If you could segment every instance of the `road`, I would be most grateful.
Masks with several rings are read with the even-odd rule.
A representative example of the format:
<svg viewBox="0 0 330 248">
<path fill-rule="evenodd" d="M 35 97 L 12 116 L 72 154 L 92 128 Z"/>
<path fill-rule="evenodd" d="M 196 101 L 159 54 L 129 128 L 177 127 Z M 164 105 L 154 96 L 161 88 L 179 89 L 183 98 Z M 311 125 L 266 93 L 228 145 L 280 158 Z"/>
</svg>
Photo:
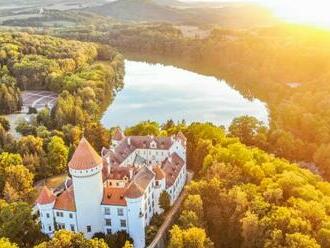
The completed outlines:
<svg viewBox="0 0 330 248">
<path fill-rule="evenodd" d="M 149 244 L 148 248 L 156 248 L 159 243 L 166 233 L 168 229 L 173 222 L 173 219 L 177 213 L 180 209 L 180 207 L 184 200 L 187 194 L 187 191 L 185 187 L 182 192 L 168 213 L 165 218 L 165 220 L 162 225 L 159 229 L 154 239 L 150 245 Z M 188 172 L 187 181 L 188 184 L 192 179 L 193 178 L 193 174 L 192 172 Z"/>
</svg>

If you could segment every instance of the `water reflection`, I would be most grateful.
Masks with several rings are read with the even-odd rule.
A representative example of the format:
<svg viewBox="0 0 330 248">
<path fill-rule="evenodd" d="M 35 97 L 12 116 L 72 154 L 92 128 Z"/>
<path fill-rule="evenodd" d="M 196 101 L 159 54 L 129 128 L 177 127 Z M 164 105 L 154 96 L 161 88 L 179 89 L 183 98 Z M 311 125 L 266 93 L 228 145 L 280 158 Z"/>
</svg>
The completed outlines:
<svg viewBox="0 0 330 248">
<path fill-rule="evenodd" d="M 233 89 L 224 81 L 219 81 L 214 77 L 206 76 L 195 73 L 172 66 L 166 66 L 159 64 L 151 64 L 143 62 L 126 61 L 125 87 L 116 97 L 103 116 L 102 123 L 107 127 L 120 126 L 124 128 L 144 120 L 153 120 L 162 123 L 169 119 L 176 121 L 184 119 L 189 123 L 196 121 L 205 122 L 209 121 L 219 125 L 223 125 L 228 126 L 234 117 L 245 115 L 252 115 L 268 124 L 268 114 L 267 109 L 264 103 L 256 99 L 250 101 L 246 99 L 237 91 Z"/>
</svg>

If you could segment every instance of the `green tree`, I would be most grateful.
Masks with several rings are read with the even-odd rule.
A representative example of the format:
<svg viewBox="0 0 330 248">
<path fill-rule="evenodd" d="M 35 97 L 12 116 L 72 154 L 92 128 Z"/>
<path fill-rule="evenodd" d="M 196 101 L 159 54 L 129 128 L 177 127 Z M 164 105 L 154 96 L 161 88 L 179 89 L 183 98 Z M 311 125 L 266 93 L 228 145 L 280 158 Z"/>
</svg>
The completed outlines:
<svg viewBox="0 0 330 248">
<path fill-rule="evenodd" d="M 159 200 L 159 204 L 160 206 L 165 212 L 169 210 L 170 208 L 170 195 L 165 191 L 163 191 L 160 195 Z"/>
<path fill-rule="evenodd" d="M 179 217 L 178 222 L 180 225 L 182 227 L 186 229 L 186 228 L 195 227 L 202 227 L 202 225 L 201 221 L 197 215 L 196 212 L 193 211 L 183 210 Z"/>
<path fill-rule="evenodd" d="M 67 167 L 68 152 L 69 152 L 67 147 L 65 146 L 64 142 L 60 137 L 56 136 L 52 137 L 48 145 L 48 163 L 54 176 L 65 172 Z"/>
<path fill-rule="evenodd" d="M 202 220 L 204 216 L 203 203 L 203 202 L 200 195 L 188 195 L 184 202 L 183 207 L 183 209 L 189 211 L 193 211 L 197 214 L 198 218 Z"/>
<path fill-rule="evenodd" d="M 130 127 L 125 130 L 125 134 L 129 136 L 140 135 L 144 135 L 142 136 L 149 135 L 160 136 L 160 125 L 156 122 L 149 121 L 145 121 L 143 122 L 137 124 L 137 125 Z"/>
<path fill-rule="evenodd" d="M 237 137 L 239 138 L 241 142 L 245 144 L 250 146 L 252 145 L 257 146 L 261 144 L 266 144 L 267 142 L 267 129 L 264 127 L 262 122 L 257 120 L 255 117 L 249 116 L 242 116 L 234 119 L 233 120 L 229 128 L 229 131 L 232 136 Z"/>
<path fill-rule="evenodd" d="M 40 232 L 40 228 L 37 224 L 32 215 L 32 208 L 26 203 L 22 202 L 18 202 L 8 203 L 3 200 L 0 200 L 0 237 L 6 237 L 12 242 L 16 243 L 20 247 L 27 248 L 34 247 L 32 246 L 45 238 Z"/>
<path fill-rule="evenodd" d="M 308 236 L 301 233 L 294 233 L 290 234 L 287 234 L 286 239 L 287 246 L 285 247 L 294 248 L 321 248 L 321 247 L 316 241 L 316 240 Z"/>
<path fill-rule="evenodd" d="M 134 248 L 132 244 L 128 241 L 126 241 L 124 246 L 122 247 L 125 248 Z"/>
<path fill-rule="evenodd" d="M 33 174 L 28 171 L 30 170 L 26 169 L 23 165 L 11 165 L 5 169 L 5 182 L 4 193 L 3 193 L 5 198 L 8 201 L 12 202 L 21 200 L 26 201 L 30 201 L 33 195 L 32 195 L 34 190 L 33 185 Z"/>
<path fill-rule="evenodd" d="M 0 195 L 4 194 L 3 193 L 4 188 L 6 180 L 6 176 L 5 172 L 6 168 L 10 167 L 11 166 L 15 166 L 23 164 L 23 162 L 21 156 L 18 154 L 13 154 L 4 152 L 0 154 Z"/>
<path fill-rule="evenodd" d="M 46 241 L 40 244 L 35 246 L 35 248 L 46 248 L 50 247 L 55 248 L 70 248 L 74 247 L 85 248 L 108 248 L 107 244 L 102 239 L 98 239 L 94 238 L 89 240 L 84 237 L 82 233 L 76 233 L 65 230 L 56 231 L 54 236 L 50 241 Z"/>
<path fill-rule="evenodd" d="M 6 238 L 0 238 L 0 247 L 5 248 L 18 248 L 18 247 L 17 245 L 12 243 Z"/>
<path fill-rule="evenodd" d="M 8 120 L 4 117 L 1 117 L 0 115 L 0 125 L 2 125 L 2 126 L 7 133 L 10 129 L 10 124 Z"/>
</svg>

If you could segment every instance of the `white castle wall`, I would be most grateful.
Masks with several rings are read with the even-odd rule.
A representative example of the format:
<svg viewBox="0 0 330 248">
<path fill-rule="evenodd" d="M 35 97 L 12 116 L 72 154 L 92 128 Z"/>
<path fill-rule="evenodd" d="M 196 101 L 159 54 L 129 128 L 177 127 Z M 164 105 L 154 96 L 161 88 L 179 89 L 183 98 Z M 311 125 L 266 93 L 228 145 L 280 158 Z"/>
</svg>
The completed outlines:
<svg viewBox="0 0 330 248">
<path fill-rule="evenodd" d="M 101 206 L 102 216 L 102 224 L 103 232 L 108 234 L 110 230 L 112 234 L 122 230 L 128 232 L 128 216 L 127 211 L 128 211 L 126 206 L 119 206 L 107 205 L 103 205 Z M 122 226 L 121 225 L 121 220 L 125 220 L 126 222 L 126 227 Z M 111 221 L 111 225 L 106 225 L 106 219 L 110 219 Z M 118 209 L 122 209 L 123 211 L 123 215 L 119 215 L 118 213 Z M 107 208 L 110 210 L 110 214 L 106 214 L 105 208 L 106 209 Z"/>
<path fill-rule="evenodd" d="M 55 201 L 53 203 L 41 205 L 37 203 L 37 207 L 40 213 L 40 220 L 41 224 L 42 232 L 43 233 L 47 235 L 51 235 L 54 231 L 55 230 L 54 221 L 53 209 Z"/>
<path fill-rule="evenodd" d="M 102 219 L 101 208 L 100 204 L 102 200 L 103 196 L 102 166 L 101 164 L 96 167 L 88 170 L 74 170 L 70 168 L 70 174 L 72 175 L 72 179 L 76 206 L 78 231 L 83 232 L 87 238 L 91 238 L 94 233 L 101 232 L 103 231 L 102 224 Z M 92 227 L 91 228 L 91 232 L 88 231 L 88 226 Z"/>
<path fill-rule="evenodd" d="M 64 229 L 71 231 L 76 231 L 78 230 L 77 221 L 77 216 L 76 212 L 67 211 L 61 210 L 55 210 L 54 208 L 54 215 L 57 225 L 64 225 Z M 62 214 L 57 214 L 57 213 L 61 213 Z"/>
<path fill-rule="evenodd" d="M 126 198 L 128 211 L 127 210 L 128 224 L 128 232 L 134 241 L 134 248 L 144 248 L 145 246 L 145 219 L 143 215 L 140 214 L 143 213 L 142 207 L 143 209 L 143 195 L 142 197 L 133 199 Z"/>
</svg>

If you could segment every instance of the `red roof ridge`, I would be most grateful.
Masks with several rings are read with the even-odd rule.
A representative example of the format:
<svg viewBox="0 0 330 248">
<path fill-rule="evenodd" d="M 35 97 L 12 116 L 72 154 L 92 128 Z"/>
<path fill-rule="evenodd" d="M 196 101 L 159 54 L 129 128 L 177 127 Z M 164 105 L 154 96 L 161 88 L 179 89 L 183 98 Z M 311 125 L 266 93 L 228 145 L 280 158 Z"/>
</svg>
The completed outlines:
<svg viewBox="0 0 330 248">
<path fill-rule="evenodd" d="M 43 187 L 36 201 L 37 204 L 43 205 L 53 203 L 56 199 L 55 195 L 49 190 L 47 186 L 43 186 Z"/>
<path fill-rule="evenodd" d="M 62 193 L 62 194 L 57 197 L 55 204 L 54 209 L 62 210 L 74 212 L 76 211 L 76 207 L 74 197 L 74 193 L 73 186 L 72 186 L 68 188 Z"/>
<path fill-rule="evenodd" d="M 105 187 L 104 190 L 102 204 L 105 205 L 114 205 L 125 206 L 127 205 L 126 201 L 124 197 L 126 189 L 127 188 L 109 187 Z"/>
<path fill-rule="evenodd" d="M 132 181 L 129 185 L 125 193 L 125 196 L 128 198 L 137 198 L 141 197 L 144 193 L 144 191 L 136 182 Z"/>
<path fill-rule="evenodd" d="M 103 163 L 102 159 L 97 153 L 87 140 L 87 139 L 83 137 L 79 143 L 79 144 L 72 157 L 72 158 L 69 163 L 69 166 L 71 169 L 80 170 L 90 169 L 95 167 L 98 165 Z"/>
</svg>

